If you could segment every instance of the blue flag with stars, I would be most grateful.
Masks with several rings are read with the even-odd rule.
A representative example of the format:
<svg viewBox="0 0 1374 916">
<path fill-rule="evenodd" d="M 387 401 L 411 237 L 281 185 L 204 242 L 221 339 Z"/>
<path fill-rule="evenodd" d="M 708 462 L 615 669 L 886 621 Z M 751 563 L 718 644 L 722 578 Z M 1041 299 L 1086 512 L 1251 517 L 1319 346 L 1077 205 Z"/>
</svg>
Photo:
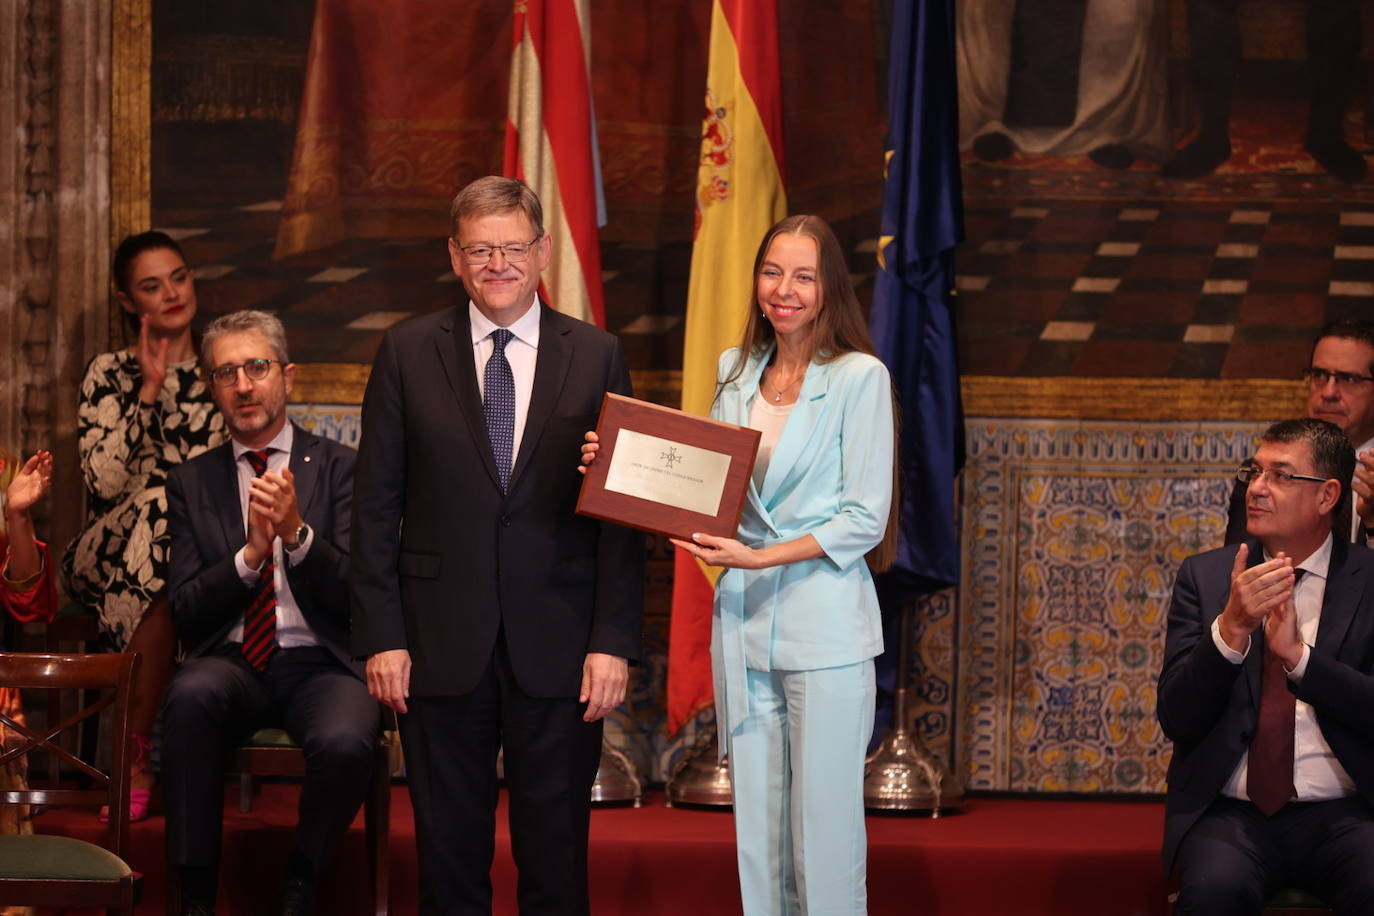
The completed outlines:
<svg viewBox="0 0 1374 916">
<path fill-rule="evenodd" d="M 897 558 L 882 591 L 899 602 L 958 582 L 960 564 L 954 505 L 954 481 L 964 462 L 963 420 L 954 318 L 953 249 L 964 237 L 961 175 L 958 149 L 954 17 L 954 0 L 894 0 L 889 85 L 889 133 L 878 272 L 869 324 L 878 353 L 891 371 L 900 403 L 901 535 Z"/>
</svg>

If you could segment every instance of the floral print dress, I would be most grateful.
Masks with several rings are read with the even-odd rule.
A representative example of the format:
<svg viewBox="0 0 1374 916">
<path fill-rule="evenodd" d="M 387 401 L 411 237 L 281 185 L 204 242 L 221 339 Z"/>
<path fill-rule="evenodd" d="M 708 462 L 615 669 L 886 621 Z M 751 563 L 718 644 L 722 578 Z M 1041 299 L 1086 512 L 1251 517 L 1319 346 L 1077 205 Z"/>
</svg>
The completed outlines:
<svg viewBox="0 0 1374 916">
<path fill-rule="evenodd" d="M 62 565 L 68 590 L 75 601 L 96 610 L 109 640 L 117 649 L 124 650 L 151 602 L 165 590 L 169 544 L 165 482 L 170 468 L 224 442 L 224 420 L 215 408 L 194 359 L 168 365 L 167 377 L 154 405 L 142 405 L 138 396 L 142 373 L 131 349 L 101 354 L 91 362 L 82 385 L 78 413 L 78 451 L 88 495 L 89 524 L 67 549 Z"/>
</svg>

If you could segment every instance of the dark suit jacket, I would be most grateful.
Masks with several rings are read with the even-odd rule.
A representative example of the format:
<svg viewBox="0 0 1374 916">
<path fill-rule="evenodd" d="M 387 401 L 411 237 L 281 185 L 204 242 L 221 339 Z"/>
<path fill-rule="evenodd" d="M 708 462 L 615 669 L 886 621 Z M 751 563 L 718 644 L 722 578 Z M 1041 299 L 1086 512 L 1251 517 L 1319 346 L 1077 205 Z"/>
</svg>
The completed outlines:
<svg viewBox="0 0 1374 916">
<path fill-rule="evenodd" d="M 517 682 L 536 698 L 577 696 L 586 652 L 600 652 L 636 660 L 640 654 L 644 548 L 642 534 L 574 514 L 581 477 L 576 471 L 584 432 L 594 427 L 606 391 L 630 394 L 629 376 L 616 338 L 604 331 L 540 305 L 540 335 L 532 395 L 507 494 L 500 490 L 477 384 L 467 305 L 403 322 L 388 332 L 380 347 L 364 397 L 353 531 L 353 648 L 360 657 L 403 647 L 412 655 L 411 694 L 460 696 L 472 690 L 489 662 L 501 625 Z"/>
<path fill-rule="evenodd" d="M 169 599 L 176 632 L 191 656 L 202 655 L 220 643 L 232 627 L 239 622 L 253 592 L 238 576 L 233 557 L 247 541 L 231 444 L 227 443 L 173 468 L 167 486 L 171 543 Z M 316 637 L 359 677 L 363 671 L 349 650 L 349 623 L 347 577 L 355 451 L 339 443 L 315 435 L 296 426 L 289 466 L 294 476 L 299 510 L 315 534 L 303 562 L 286 570 L 291 591 Z"/>
<path fill-rule="evenodd" d="M 1159 679 L 1157 713 L 1164 732 L 1175 744 L 1169 769 L 1163 854 L 1166 871 L 1172 868 L 1181 839 L 1221 791 L 1245 751 L 1258 718 L 1263 630 L 1255 631 L 1244 663 L 1234 666 L 1222 656 L 1211 639 L 1210 626 L 1228 601 L 1231 569 L 1239 546 L 1228 546 L 1187 558 L 1180 568 L 1170 605 L 1163 668 Z M 1323 735 L 1363 796 L 1374 803 L 1374 590 L 1369 581 L 1374 572 L 1374 551 L 1334 539 L 1317 636 L 1303 681 L 1293 688 L 1299 699 L 1313 705 Z M 1254 540 L 1249 541 L 1252 566 L 1262 561 L 1262 550 Z"/>
</svg>

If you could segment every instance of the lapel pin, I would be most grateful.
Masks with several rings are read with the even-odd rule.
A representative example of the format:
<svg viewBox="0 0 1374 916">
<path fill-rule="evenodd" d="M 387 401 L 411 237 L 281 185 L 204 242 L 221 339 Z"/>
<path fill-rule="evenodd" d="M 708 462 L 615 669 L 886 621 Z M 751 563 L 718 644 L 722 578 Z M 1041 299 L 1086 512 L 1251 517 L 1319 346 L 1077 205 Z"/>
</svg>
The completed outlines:
<svg viewBox="0 0 1374 916">
<path fill-rule="evenodd" d="M 307 463 L 311 461 L 311 456 L 308 455 L 303 458 L 304 462 L 308 462 Z"/>
</svg>

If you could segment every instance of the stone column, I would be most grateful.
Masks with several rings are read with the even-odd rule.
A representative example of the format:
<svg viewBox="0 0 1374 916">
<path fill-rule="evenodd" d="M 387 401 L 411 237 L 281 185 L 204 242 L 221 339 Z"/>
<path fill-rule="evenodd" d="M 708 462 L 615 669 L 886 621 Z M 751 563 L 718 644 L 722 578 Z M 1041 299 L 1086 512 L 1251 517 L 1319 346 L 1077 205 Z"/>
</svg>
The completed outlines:
<svg viewBox="0 0 1374 916">
<path fill-rule="evenodd" d="M 110 151 L 111 0 L 7 0 L 0 4 L 0 136 L 18 139 L 0 144 L 0 442 L 27 455 L 40 446 L 53 450 L 57 463 L 53 495 L 37 518 L 39 531 L 59 549 L 75 534 L 83 516 L 83 491 L 75 450 L 75 407 L 80 378 L 89 358 L 108 344 L 110 209 Z"/>
</svg>

